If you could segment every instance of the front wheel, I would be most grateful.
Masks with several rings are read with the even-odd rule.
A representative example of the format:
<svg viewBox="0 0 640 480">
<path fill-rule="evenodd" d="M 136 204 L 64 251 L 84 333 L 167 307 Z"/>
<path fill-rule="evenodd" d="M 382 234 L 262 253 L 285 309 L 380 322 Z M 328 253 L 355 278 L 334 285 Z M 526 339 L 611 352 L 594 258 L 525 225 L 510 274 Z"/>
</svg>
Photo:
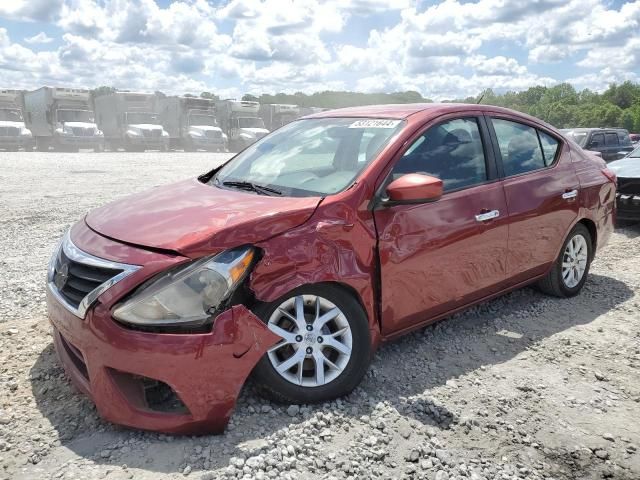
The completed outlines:
<svg viewBox="0 0 640 480">
<path fill-rule="evenodd" d="M 568 235 L 564 243 L 560 254 L 549 273 L 538 284 L 540 289 L 547 294 L 559 297 L 571 297 L 577 295 L 585 283 L 593 256 L 593 246 L 590 231 L 582 224 L 577 224 Z"/>
<path fill-rule="evenodd" d="M 359 384 L 368 367 L 371 353 L 371 340 L 366 315 L 359 303 L 349 294 L 341 289 L 326 284 L 300 288 L 271 304 L 265 305 L 258 313 L 271 331 L 282 337 L 281 342 L 271 348 L 255 367 L 254 374 L 261 391 L 274 400 L 286 403 L 317 403 L 331 400 L 349 393 Z"/>
</svg>

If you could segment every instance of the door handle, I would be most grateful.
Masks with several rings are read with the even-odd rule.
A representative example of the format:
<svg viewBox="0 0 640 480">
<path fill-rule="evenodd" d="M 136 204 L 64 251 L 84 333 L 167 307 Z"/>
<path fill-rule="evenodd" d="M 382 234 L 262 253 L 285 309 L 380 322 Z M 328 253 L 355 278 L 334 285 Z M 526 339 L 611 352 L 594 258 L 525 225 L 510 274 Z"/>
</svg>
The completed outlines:
<svg viewBox="0 0 640 480">
<path fill-rule="evenodd" d="M 566 191 L 562 194 L 562 198 L 566 200 L 572 199 L 577 197 L 578 193 L 577 189 L 572 189 L 574 190 Z"/>
<path fill-rule="evenodd" d="M 498 210 L 493 210 L 489 211 L 486 211 L 486 212 L 475 215 L 475 217 L 476 221 L 481 222 L 487 221 L 495 218 L 499 217 L 500 214 Z"/>
</svg>

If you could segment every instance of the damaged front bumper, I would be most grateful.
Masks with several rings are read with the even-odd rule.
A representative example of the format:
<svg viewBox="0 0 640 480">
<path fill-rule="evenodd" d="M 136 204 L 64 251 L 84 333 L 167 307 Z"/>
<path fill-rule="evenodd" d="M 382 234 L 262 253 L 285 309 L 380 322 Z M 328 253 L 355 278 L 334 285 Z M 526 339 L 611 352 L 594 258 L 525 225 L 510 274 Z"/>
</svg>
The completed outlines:
<svg viewBox="0 0 640 480">
<path fill-rule="evenodd" d="M 216 317 L 212 332 L 195 334 L 172 334 L 143 332 L 126 329 L 111 319 L 108 309 L 99 303 L 82 320 L 72 314 L 60 304 L 53 293 L 47 290 L 47 303 L 57 354 L 72 382 L 93 400 L 100 415 L 107 420 L 124 426 L 173 434 L 222 433 L 227 425 L 244 382 L 264 353 L 281 339 L 244 306 L 236 305 Z"/>
</svg>

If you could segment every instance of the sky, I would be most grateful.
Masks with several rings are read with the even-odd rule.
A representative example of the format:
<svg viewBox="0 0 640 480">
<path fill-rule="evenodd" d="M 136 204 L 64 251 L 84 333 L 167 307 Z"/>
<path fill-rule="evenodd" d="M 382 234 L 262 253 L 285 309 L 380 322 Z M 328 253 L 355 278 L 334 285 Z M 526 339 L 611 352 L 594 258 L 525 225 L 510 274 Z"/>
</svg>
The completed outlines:
<svg viewBox="0 0 640 480">
<path fill-rule="evenodd" d="M 579 89 L 604 90 L 611 82 L 640 81 L 640 0 L 628 2 L 601 0 L 481 0 L 475 1 L 337 0 L 0 0 L 0 88 L 37 88 L 43 85 L 93 88 L 102 84 L 128 90 L 161 91 L 172 94 L 212 92 L 226 98 L 239 97 L 244 93 L 311 92 L 327 90 L 386 92 L 413 90 L 435 100 L 467 97 L 491 87 L 496 93 L 568 81 Z"/>
</svg>

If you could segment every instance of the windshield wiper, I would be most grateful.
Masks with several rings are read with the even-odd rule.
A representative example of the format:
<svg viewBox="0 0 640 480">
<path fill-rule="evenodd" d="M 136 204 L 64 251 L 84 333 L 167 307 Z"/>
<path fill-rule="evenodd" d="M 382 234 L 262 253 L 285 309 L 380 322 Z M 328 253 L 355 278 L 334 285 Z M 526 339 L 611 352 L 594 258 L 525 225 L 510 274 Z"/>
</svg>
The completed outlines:
<svg viewBox="0 0 640 480">
<path fill-rule="evenodd" d="M 253 191 L 259 194 L 268 195 L 282 195 L 282 192 L 276 189 L 246 181 L 224 181 L 221 185 L 232 187 Z"/>
</svg>

